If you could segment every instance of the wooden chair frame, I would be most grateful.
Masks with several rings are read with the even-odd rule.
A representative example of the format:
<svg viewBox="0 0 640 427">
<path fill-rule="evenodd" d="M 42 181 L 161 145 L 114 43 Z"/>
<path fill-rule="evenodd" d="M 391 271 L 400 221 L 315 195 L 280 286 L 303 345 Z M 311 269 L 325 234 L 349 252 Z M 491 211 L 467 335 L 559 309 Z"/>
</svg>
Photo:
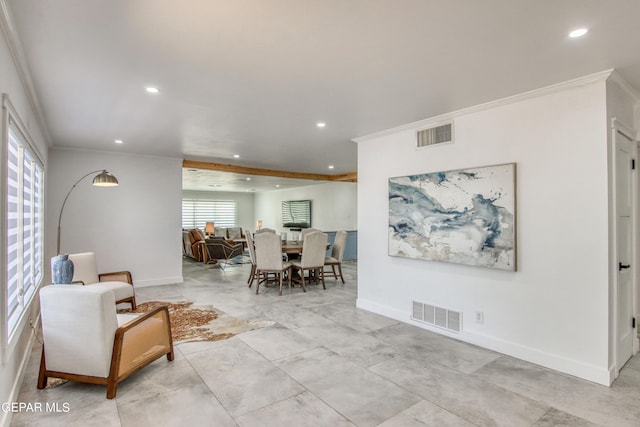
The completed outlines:
<svg viewBox="0 0 640 427">
<path fill-rule="evenodd" d="M 99 282 L 116 281 L 125 282 L 133 286 L 132 274 L 128 271 L 120 271 L 118 272 L 113 272 L 98 274 Z M 138 307 L 137 306 L 134 292 L 133 296 L 116 301 L 116 304 L 125 303 L 131 304 L 131 309 L 134 310 Z M 79 284 L 86 285 L 83 281 L 79 280 L 71 282 Z"/>
<path fill-rule="evenodd" d="M 106 395 L 107 399 L 113 399 L 116 395 L 118 383 L 125 379 L 142 368 L 164 355 L 166 355 L 168 361 L 174 361 L 173 343 L 171 335 L 169 312 L 167 306 L 161 306 L 130 321 L 117 328 L 115 335 L 113 347 L 109 374 L 107 378 L 85 375 L 80 375 L 71 373 L 63 372 L 50 371 L 46 369 L 46 362 L 45 349 L 43 344 L 37 388 L 42 389 L 46 388 L 48 377 L 58 378 L 87 383 L 106 385 L 107 389 Z M 144 355 L 130 368 L 123 372 L 119 371 L 122 353 L 124 338 L 128 331 L 132 330 L 142 323 L 158 314 L 162 315 L 168 327 L 169 344 L 168 348 L 164 347 Z"/>
</svg>

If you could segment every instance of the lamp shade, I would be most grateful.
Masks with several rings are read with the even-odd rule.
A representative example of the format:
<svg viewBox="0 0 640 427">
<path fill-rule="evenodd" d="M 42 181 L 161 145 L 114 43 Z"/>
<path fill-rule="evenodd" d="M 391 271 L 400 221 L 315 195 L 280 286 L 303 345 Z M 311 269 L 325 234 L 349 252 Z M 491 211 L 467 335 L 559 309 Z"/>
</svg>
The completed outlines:
<svg viewBox="0 0 640 427">
<path fill-rule="evenodd" d="M 119 184 L 117 178 L 104 169 L 102 172 L 95 176 L 92 182 L 92 185 L 97 186 L 107 187 L 114 186 L 118 186 Z"/>
<path fill-rule="evenodd" d="M 209 234 L 210 235 L 214 233 L 214 222 L 206 222 L 205 229 L 205 233 Z"/>
<path fill-rule="evenodd" d="M 262 229 L 261 228 L 263 224 L 263 221 L 262 220 L 258 220 L 257 223 L 258 229 Z"/>
</svg>

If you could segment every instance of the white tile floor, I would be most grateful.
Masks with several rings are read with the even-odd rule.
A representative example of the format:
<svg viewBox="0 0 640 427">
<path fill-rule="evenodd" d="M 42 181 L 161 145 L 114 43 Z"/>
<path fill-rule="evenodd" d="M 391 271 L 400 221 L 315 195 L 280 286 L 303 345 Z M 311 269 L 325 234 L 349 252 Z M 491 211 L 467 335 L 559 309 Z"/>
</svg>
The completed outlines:
<svg viewBox="0 0 640 427">
<path fill-rule="evenodd" d="M 175 361 L 168 363 L 164 357 L 120 384 L 116 399 L 106 400 L 104 386 L 69 383 L 48 390 L 36 390 L 40 348 L 34 349 L 19 400 L 25 402 L 69 403 L 69 412 L 22 413 L 14 415 L 13 426 L 245 426 L 419 426 L 640 426 L 640 357 L 634 357 L 627 365 L 612 388 L 607 388 L 445 337 L 355 308 L 357 275 L 356 264 L 345 264 L 346 285 L 330 278 L 326 290 L 312 285 L 305 295 L 300 289 L 286 290 L 281 298 L 274 287 L 261 288 L 260 296 L 247 287 L 248 265 L 230 267 L 223 271 L 184 259 L 184 284 L 138 289 L 138 301 L 193 301 L 197 304 L 211 305 L 238 318 L 275 321 L 272 326 L 243 333 L 224 341 L 177 344 Z"/>
</svg>

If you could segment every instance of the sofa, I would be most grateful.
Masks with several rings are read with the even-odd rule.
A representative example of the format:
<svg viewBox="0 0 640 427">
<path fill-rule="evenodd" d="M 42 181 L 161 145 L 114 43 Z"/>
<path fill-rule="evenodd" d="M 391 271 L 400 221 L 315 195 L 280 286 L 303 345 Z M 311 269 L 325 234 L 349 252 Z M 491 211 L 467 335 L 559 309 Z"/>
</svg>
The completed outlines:
<svg viewBox="0 0 640 427">
<path fill-rule="evenodd" d="M 242 239 L 245 237 L 243 232 L 242 227 L 215 227 L 214 232 L 214 237 L 223 237 L 228 240 Z"/>
</svg>

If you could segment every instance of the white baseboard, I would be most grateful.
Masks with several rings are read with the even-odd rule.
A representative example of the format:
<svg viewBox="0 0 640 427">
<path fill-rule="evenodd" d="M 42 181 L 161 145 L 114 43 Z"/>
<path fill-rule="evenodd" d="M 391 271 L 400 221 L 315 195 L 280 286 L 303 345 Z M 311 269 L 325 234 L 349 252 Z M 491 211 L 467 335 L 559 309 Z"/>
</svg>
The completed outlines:
<svg viewBox="0 0 640 427">
<path fill-rule="evenodd" d="M 163 285 L 176 284 L 183 283 L 183 276 L 179 276 L 175 277 L 171 277 L 154 279 L 140 280 L 134 280 L 134 288 L 138 288 Z"/>
<path fill-rule="evenodd" d="M 412 320 L 410 312 L 406 312 L 371 301 L 358 298 L 356 303 L 357 307 L 378 314 L 440 334 L 520 359 L 606 386 L 610 386 L 614 378 L 614 372 L 607 367 L 601 367 L 548 352 L 491 336 L 469 331 L 464 331 L 460 333 L 454 333 L 420 322 Z"/>
</svg>

